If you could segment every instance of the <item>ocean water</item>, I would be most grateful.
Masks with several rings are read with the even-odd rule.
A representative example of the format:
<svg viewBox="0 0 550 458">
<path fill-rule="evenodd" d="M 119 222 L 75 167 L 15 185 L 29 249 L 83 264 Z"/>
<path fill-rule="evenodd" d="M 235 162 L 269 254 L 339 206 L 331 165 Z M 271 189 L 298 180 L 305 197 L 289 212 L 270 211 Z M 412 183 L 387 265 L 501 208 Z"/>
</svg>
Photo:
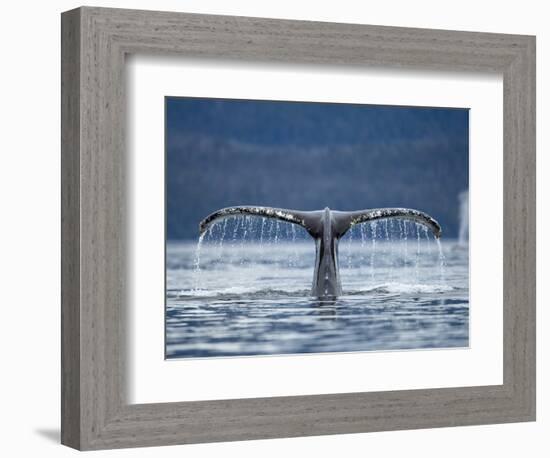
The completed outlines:
<svg viewBox="0 0 550 458">
<path fill-rule="evenodd" d="M 285 223 L 233 222 L 215 225 L 201 243 L 169 241 L 166 248 L 166 358 L 214 357 L 393 350 L 462 347 L 469 346 L 469 278 L 467 245 L 443 238 L 440 245 L 418 224 L 397 222 L 359 225 L 339 241 L 339 261 L 343 295 L 332 301 L 321 302 L 310 295 L 315 255 L 314 241 L 302 230 Z"/>
</svg>

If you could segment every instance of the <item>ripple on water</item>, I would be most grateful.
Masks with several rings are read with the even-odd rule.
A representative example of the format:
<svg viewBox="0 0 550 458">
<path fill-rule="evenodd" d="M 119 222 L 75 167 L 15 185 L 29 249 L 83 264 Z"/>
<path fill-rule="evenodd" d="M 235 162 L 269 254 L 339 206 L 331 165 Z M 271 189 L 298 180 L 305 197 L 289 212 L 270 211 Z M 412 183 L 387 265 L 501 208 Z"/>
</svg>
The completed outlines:
<svg viewBox="0 0 550 458">
<path fill-rule="evenodd" d="M 196 268 L 195 244 L 167 244 L 166 338 L 168 358 L 286 354 L 464 347 L 469 346 L 468 250 L 442 243 L 445 255 L 444 279 L 441 270 L 441 260 L 435 244 L 415 235 L 407 252 L 411 259 L 403 259 L 405 249 L 399 244 L 393 244 L 383 237 L 375 243 L 376 255 L 374 263 L 370 263 L 373 245 L 364 238 L 370 233 L 358 231 L 360 241 L 341 243 L 341 257 L 347 256 L 342 247 L 349 250 L 349 258 L 341 259 L 341 273 L 344 295 L 334 300 L 321 302 L 309 296 L 313 271 L 314 247 L 306 241 L 289 244 L 279 239 L 276 245 L 263 242 L 261 247 L 257 244 L 238 243 L 224 248 L 226 252 L 241 250 L 244 261 L 236 261 L 237 253 L 230 253 L 220 257 L 220 246 L 202 243 L 200 255 L 200 282 L 193 275 Z"/>
</svg>

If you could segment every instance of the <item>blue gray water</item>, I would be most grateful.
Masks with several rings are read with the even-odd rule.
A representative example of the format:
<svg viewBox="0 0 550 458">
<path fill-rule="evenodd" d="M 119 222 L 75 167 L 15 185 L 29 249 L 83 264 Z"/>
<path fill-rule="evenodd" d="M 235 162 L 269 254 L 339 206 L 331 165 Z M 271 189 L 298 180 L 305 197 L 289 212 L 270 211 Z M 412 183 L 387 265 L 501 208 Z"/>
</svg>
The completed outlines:
<svg viewBox="0 0 550 458">
<path fill-rule="evenodd" d="M 435 240 L 419 225 L 397 221 L 358 225 L 339 241 L 340 272 L 344 294 L 333 302 L 321 303 L 309 295 L 313 273 L 315 250 L 313 241 L 301 228 L 288 224 L 251 217 L 236 217 L 215 224 L 197 248 L 197 242 L 168 242 L 166 261 L 166 358 L 176 358 L 263 355 L 465 347 L 469 346 L 469 299 L 468 246 L 455 240 L 442 240 L 440 251 Z"/>
</svg>

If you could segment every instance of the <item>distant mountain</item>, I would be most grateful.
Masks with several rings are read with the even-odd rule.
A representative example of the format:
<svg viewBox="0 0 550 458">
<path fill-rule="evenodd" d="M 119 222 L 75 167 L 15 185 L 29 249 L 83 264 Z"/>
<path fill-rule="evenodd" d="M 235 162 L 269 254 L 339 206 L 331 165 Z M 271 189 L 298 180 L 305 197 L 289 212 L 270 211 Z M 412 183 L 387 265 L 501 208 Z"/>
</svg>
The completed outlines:
<svg viewBox="0 0 550 458">
<path fill-rule="evenodd" d="M 256 129 L 265 113 L 249 125 L 243 121 L 255 116 L 252 107 L 244 107 L 234 123 L 230 120 L 220 125 L 200 125 L 215 118 L 201 114 L 200 109 L 191 120 L 192 110 L 166 117 L 172 122 L 167 131 L 167 238 L 172 239 L 188 239 L 198 237 L 198 222 L 208 214 L 219 208 L 234 205 L 264 205 L 309 210 L 325 208 L 348 210 L 388 206 L 412 207 L 428 212 L 440 222 L 447 237 L 456 237 L 458 232 L 459 193 L 468 187 L 468 136 L 462 124 L 453 124 L 428 110 L 425 115 L 410 115 L 410 125 L 404 122 L 408 117 L 407 112 L 393 128 L 387 116 L 375 116 L 369 121 L 354 119 L 348 133 L 346 125 L 347 116 L 324 116 L 314 122 L 302 113 L 296 114 L 296 132 L 284 132 L 284 141 L 280 138 L 273 117 L 264 119 L 271 127 Z M 331 119 L 340 124 L 338 139 L 331 137 L 335 125 L 329 125 Z M 287 119 L 282 125 L 288 130 L 293 123 Z M 358 122 L 368 127 L 357 129 Z"/>
<path fill-rule="evenodd" d="M 381 106 L 347 104 L 166 97 L 167 211 L 167 236 L 171 239 L 197 238 L 197 223 L 210 212 L 225 206 L 252 204 L 311 210 L 326 207 L 347 210 L 387 206 L 405 206 L 427 211 L 440 221 L 446 236 L 458 236 L 458 194 L 468 187 L 468 109 Z"/>
<path fill-rule="evenodd" d="M 254 145 L 292 145 L 304 147 L 346 145 L 360 145 L 373 142 L 401 140 L 468 138 L 468 110 L 461 108 L 403 107 L 357 104 L 266 101 L 177 97 L 167 97 L 166 102 L 166 126 L 168 135 L 197 135 L 221 139 L 229 139 Z"/>
</svg>

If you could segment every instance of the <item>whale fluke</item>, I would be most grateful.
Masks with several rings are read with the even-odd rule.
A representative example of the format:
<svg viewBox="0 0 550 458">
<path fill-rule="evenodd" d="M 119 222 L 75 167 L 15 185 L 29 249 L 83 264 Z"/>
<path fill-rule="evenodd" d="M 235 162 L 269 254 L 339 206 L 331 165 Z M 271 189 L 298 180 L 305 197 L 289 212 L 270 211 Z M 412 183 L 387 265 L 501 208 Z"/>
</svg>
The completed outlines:
<svg viewBox="0 0 550 458">
<path fill-rule="evenodd" d="M 201 234 L 207 230 L 207 229 L 215 220 L 241 214 L 246 215 L 253 215 L 276 219 L 287 222 L 297 224 L 305 228 L 306 224 L 307 213 L 313 213 L 311 212 L 303 212 L 279 208 L 256 206 L 235 206 L 221 209 L 209 215 L 200 222 L 199 229 Z"/>
<path fill-rule="evenodd" d="M 209 215 L 199 223 L 199 230 L 202 235 L 214 221 L 239 214 L 258 216 L 276 219 L 301 226 L 315 239 L 316 253 L 315 270 L 312 288 L 312 295 L 319 298 L 333 298 L 342 294 L 338 265 L 338 241 L 353 225 L 384 219 L 398 218 L 412 220 L 429 228 L 437 239 L 441 236 L 441 227 L 437 221 L 428 214 L 414 209 L 402 208 L 383 208 L 354 211 L 334 211 L 327 208 L 315 211 L 305 211 L 257 206 L 237 206 L 220 209 Z"/>
<path fill-rule="evenodd" d="M 381 219 L 388 219 L 399 218 L 412 220 L 420 224 L 427 226 L 432 232 L 436 238 L 440 238 L 441 234 L 441 228 L 438 222 L 428 214 L 414 209 L 402 208 L 379 208 L 377 209 L 371 209 L 348 212 L 342 212 L 334 211 L 336 221 L 340 223 L 344 227 L 346 227 L 345 232 L 354 225 L 366 222 L 370 222 Z"/>
</svg>

